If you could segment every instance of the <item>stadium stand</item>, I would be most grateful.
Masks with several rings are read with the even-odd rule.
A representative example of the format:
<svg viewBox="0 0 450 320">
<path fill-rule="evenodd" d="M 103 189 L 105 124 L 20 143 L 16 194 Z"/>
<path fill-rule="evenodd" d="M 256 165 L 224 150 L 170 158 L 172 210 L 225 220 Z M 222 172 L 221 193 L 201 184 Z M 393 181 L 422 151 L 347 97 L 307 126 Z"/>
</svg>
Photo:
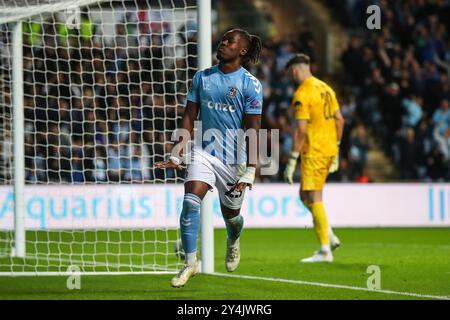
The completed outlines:
<svg viewBox="0 0 450 320">
<path fill-rule="evenodd" d="M 340 2 L 341 21 L 354 34 L 342 57 L 346 91 L 355 96 L 356 110 L 356 117 L 369 127 L 378 141 L 382 144 L 385 154 L 393 160 L 397 168 L 401 181 L 444 181 L 450 178 L 449 164 L 450 112 L 449 108 L 450 94 L 450 37 L 450 4 L 446 1 L 437 0 L 377 1 L 382 13 L 382 30 L 367 30 L 365 22 L 366 17 L 365 10 L 370 1 L 349 0 Z"/>
<path fill-rule="evenodd" d="M 26 125 L 26 179 L 28 183 L 140 181 L 144 182 L 155 181 L 159 173 L 152 168 L 152 163 L 161 160 L 171 149 L 166 142 L 182 114 L 186 96 L 185 86 L 177 85 L 191 79 L 196 69 L 196 33 L 191 31 L 188 39 L 182 39 L 187 45 L 189 59 L 179 59 L 177 72 L 163 67 L 160 42 L 165 41 L 164 25 L 154 25 L 146 21 L 117 24 L 115 41 L 109 44 L 99 41 L 101 31 L 84 16 L 85 27 L 80 28 L 79 45 L 64 49 L 55 42 L 68 41 L 64 27 L 55 28 L 51 23 L 42 24 L 34 23 L 24 24 L 24 31 L 31 36 L 25 38 L 24 57 L 25 109 Z M 349 0 L 338 10 L 341 23 L 354 34 L 342 56 L 344 82 L 338 93 L 346 124 L 341 150 L 340 171 L 329 178 L 335 181 L 371 181 L 367 174 L 367 155 L 370 149 L 370 133 L 382 146 L 384 151 L 398 167 L 400 180 L 440 181 L 450 179 L 450 86 L 449 82 L 450 64 L 450 5 L 445 1 L 405 1 L 399 2 L 379 1 L 383 14 L 381 31 L 365 30 L 364 10 L 367 1 Z M 260 64 L 251 67 L 253 73 L 262 82 L 264 90 L 263 128 L 280 129 L 280 175 L 271 177 L 258 177 L 264 181 L 280 181 L 292 142 L 293 127 L 290 100 L 295 87 L 290 83 L 283 70 L 285 62 L 296 52 L 308 53 L 315 62 L 315 40 L 306 24 L 302 33 L 265 40 Z M 128 145 L 142 141 L 144 146 L 130 149 Z M 45 48 L 30 45 L 39 41 L 47 43 Z M 1 160 L 7 167 L 9 154 L 5 153 Z M 313 71 L 318 69 L 313 62 Z M 3 148 L 9 143 L 6 138 Z"/>
</svg>

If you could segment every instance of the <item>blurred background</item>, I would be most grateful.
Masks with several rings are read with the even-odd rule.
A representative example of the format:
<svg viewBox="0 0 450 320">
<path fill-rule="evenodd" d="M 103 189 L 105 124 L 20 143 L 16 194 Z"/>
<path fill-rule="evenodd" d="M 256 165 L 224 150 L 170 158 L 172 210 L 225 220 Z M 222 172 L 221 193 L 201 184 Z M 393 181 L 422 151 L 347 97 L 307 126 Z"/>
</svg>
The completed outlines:
<svg viewBox="0 0 450 320">
<path fill-rule="evenodd" d="M 247 68 L 262 82 L 264 90 L 263 128 L 280 130 L 280 169 L 278 175 L 259 177 L 261 181 L 272 182 L 280 181 L 291 145 L 295 121 L 290 103 L 295 87 L 283 71 L 284 65 L 295 53 L 302 52 L 311 56 L 313 73 L 330 84 L 336 91 L 346 123 L 340 153 L 340 170 L 328 178 L 336 182 L 448 181 L 450 177 L 450 3 L 446 0 L 367 1 L 363 0 L 314 1 L 310 0 L 262 0 L 224 1 L 212 0 L 212 8 L 214 52 L 222 33 L 234 27 L 242 28 L 263 38 L 263 47 L 260 62 Z M 155 171 L 151 166 L 170 152 L 170 135 L 183 113 L 188 85 L 196 69 L 196 22 L 194 1 L 171 1 L 185 11 L 178 24 L 176 18 L 166 19 L 159 1 L 119 1 L 82 9 L 80 29 L 69 29 L 56 14 L 23 24 L 24 38 L 25 127 L 27 183 L 152 182 L 183 178 L 183 173 Z M 11 129 L 6 118 L 10 111 L 10 91 L 3 81 L 2 132 L 0 181 L 7 182 L 11 179 L 12 143 Z M 381 8 L 381 30 L 368 30 L 366 8 L 373 3 Z M 2 25 L 1 40 L 3 48 L 11 40 L 6 25 Z"/>
</svg>

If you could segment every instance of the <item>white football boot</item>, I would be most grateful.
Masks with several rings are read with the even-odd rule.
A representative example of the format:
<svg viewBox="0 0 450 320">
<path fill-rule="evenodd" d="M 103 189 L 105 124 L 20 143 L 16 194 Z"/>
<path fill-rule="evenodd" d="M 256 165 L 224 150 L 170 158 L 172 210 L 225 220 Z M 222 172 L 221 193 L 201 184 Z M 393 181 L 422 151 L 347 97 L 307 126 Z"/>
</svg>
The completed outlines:
<svg viewBox="0 0 450 320">
<path fill-rule="evenodd" d="M 331 263 L 333 260 L 333 256 L 331 252 L 332 251 L 316 251 L 313 256 L 301 260 L 302 263 L 307 263 L 326 262 Z"/>
<path fill-rule="evenodd" d="M 233 272 L 238 267 L 240 260 L 240 248 L 239 239 L 237 239 L 234 246 L 231 246 L 228 239 L 227 240 L 227 245 L 226 256 L 225 260 L 226 270 L 229 272 Z"/>
<path fill-rule="evenodd" d="M 199 269 L 199 263 L 195 262 L 194 266 L 186 265 L 186 263 L 176 276 L 172 278 L 171 282 L 171 286 L 177 288 L 184 286 L 190 278 L 194 276 L 198 273 Z"/>
<path fill-rule="evenodd" d="M 332 233 L 329 235 L 330 243 L 330 247 L 332 251 L 336 250 L 341 245 L 340 241 L 338 237 Z"/>
</svg>

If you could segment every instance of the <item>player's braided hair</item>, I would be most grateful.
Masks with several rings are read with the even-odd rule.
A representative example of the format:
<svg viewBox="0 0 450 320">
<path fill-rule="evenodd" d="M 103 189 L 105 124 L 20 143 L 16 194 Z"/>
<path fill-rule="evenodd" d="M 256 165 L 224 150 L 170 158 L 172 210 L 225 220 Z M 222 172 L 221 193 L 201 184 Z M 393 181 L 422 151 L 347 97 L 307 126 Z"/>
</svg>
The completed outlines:
<svg viewBox="0 0 450 320">
<path fill-rule="evenodd" d="M 245 63 L 251 62 L 255 64 L 256 63 L 258 62 L 262 48 L 262 44 L 261 40 L 258 36 L 249 34 L 247 31 L 240 29 L 234 29 L 230 31 L 237 32 L 247 41 L 249 45 L 247 51 L 247 52 L 242 59 L 242 62 Z"/>
</svg>

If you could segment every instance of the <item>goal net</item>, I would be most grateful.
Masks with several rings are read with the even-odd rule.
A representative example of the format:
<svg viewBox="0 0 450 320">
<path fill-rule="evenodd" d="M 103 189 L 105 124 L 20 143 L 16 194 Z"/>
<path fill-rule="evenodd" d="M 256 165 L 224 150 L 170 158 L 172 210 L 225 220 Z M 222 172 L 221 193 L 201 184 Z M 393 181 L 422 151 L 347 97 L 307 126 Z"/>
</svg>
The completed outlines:
<svg viewBox="0 0 450 320">
<path fill-rule="evenodd" d="M 182 194 L 181 181 L 185 173 L 152 168 L 155 162 L 166 159 L 171 150 L 170 137 L 182 114 L 189 83 L 196 69 L 197 13 L 194 1 L 122 0 L 0 0 L 0 274 L 31 273 L 66 273 L 69 266 L 77 266 L 81 272 L 175 272 L 183 263 L 174 253 Z M 15 162 L 13 137 L 17 130 L 24 130 L 24 173 L 25 177 L 23 215 L 25 256 L 16 253 L 14 207 L 14 174 Z M 14 67 L 13 30 L 19 23 L 22 29 L 23 103 L 24 121 L 22 129 L 14 126 L 13 102 L 16 98 L 13 83 Z"/>
</svg>

